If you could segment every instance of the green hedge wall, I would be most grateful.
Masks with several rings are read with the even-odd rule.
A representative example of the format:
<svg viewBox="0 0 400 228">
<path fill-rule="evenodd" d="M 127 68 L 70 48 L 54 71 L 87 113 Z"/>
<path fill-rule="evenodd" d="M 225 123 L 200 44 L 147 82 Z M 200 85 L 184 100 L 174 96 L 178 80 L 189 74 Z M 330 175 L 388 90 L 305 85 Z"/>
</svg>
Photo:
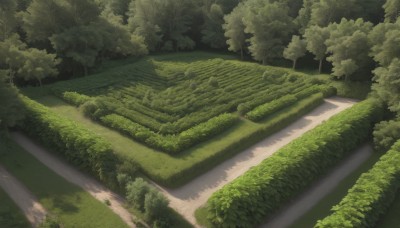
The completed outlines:
<svg viewBox="0 0 400 228">
<path fill-rule="evenodd" d="M 291 124 L 291 123 L 322 104 L 324 102 L 323 94 L 319 93 L 298 102 L 297 107 L 289 110 L 282 110 L 282 112 L 275 116 L 266 124 L 261 128 L 251 134 L 245 135 L 239 140 L 216 152 L 211 156 L 173 175 L 165 176 L 150 176 L 158 182 L 170 187 L 177 187 L 189 181 L 226 160 L 248 148 L 268 136 L 278 131 Z"/>
<path fill-rule="evenodd" d="M 57 115 L 46 107 L 26 97 L 22 98 L 27 110 L 27 115 L 20 127 L 28 134 L 37 139 L 50 148 L 60 153 L 68 159 L 71 163 L 96 175 L 99 179 L 111 184 L 115 181 L 115 173 L 117 159 L 112 150 L 111 145 L 102 138 L 94 133 L 84 128 L 72 121 Z"/>
<path fill-rule="evenodd" d="M 339 204 L 335 206 L 331 209 L 333 214 L 318 222 L 315 227 L 374 227 L 380 218 L 387 210 L 393 201 L 400 187 L 400 141 L 398 141 L 385 155 L 384 154 L 371 170 L 361 176 L 353 187 L 349 191 Z"/>
<path fill-rule="evenodd" d="M 383 110 L 382 104 L 374 100 L 367 100 L 337 115 L 321 125 L 310 131 L 281 149 L 272 156 L 240 177 L 212 195 L 208 202 L 208 218 L 216 227 L 251 227 L 261 222 L 267 216 L 279 209 L 283 204 L 300 192 L 314 181 L 322 174 L 352 151 L 361 143 L 370 136 L 374 123 L 378 122 L 381 118 Z"/>
</svg>

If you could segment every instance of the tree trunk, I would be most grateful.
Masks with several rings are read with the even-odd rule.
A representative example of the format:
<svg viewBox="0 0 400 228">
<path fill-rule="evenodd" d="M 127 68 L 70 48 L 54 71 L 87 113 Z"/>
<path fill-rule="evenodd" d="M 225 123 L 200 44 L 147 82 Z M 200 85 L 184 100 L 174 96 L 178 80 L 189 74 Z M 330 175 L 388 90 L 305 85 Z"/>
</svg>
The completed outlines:
<svg viewBox="0 0 400 228">
<path fill-rule="evenodd" d="M 296 69 L 297 59 L 295 60 L 293 60 L 293 70 L 295 70 Z"/>
<path fill-rule="evenodd" d="M 319 74 L 323 73 L 322 72 L 323 59 L 322 58 L 319 62 Z"/>
<path fill-rule="evenodd" d="M 42 82 L 40 78 L 37 78 L 39 83 L 39 86 L 42 87 Z"/>
<path fill-rule="evenodd" d="M 244 58 L 243 47 L 241 47 L 240 50 L 241 56 L 241 60 L 245 59 Z"/>
</svg>

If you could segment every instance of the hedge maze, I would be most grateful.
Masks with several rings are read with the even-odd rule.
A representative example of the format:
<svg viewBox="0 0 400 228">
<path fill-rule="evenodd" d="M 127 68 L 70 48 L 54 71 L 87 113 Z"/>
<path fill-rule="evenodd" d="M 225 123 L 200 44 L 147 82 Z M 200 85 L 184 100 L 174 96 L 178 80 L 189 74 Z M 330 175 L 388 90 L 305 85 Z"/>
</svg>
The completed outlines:
<svg viewBox="0 0 400 228">
<path fill-rule="evenodd" d="M 216 58 L 190 62 L 146 59 L 95 75 L 75 80 L 55 84 L 52 88 L 53 93 L 68 102 L 81 108 L 86 115 L 106 126 L 122 132 L 137 141 L 149 147 L 171 154 L 177 154 L 197 144 L 208 140 L 232 127 L 242 118 L 246 118 L 252 121 L 260 121 L 289 106 L 318 93 L 322 93 L 327 97 L 335 94 L 335 89 L 324 85 L 319 85 L 318 81 L 299 73 L 291 73 L 285 69 L 262 66 L 254 64 Z"/>
</svg>

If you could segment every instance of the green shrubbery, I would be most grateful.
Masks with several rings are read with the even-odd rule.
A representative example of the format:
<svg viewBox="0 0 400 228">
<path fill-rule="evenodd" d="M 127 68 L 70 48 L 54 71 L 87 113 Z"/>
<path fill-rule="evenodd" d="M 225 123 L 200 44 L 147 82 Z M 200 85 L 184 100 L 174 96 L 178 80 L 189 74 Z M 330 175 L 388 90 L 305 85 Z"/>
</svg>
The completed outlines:
<svg viewBox="0 0 400 228">
<path fill-rule="evenodd" d="M 373 133 L 374 139 L 374 145 L 376 150 L 382 152 L 389 150 L 389 149 L 396 141 L 400 139 L 400 121 L 398 120 L 392 120 L 388 121 L 383 121 L 376 125 Z"/>
<path fill-rule="evenodd" d="M 344 197 L 340 203 L 332 208 L 333 214 L 318 222 L 316 227 L 374 227 L 380 218 L 387 210 L 393 201 L 400 188 L 400 141 L 398 141 L 386 154 L 381 157 L 371 170 L 361 176 L 353 187 L 349 190 L 348 194 Z"/>
<path fill-rule="evenodd" d="M 111 114 L 100 118 L 101 122 L 105 125 L 118 130 L 126 134 L 139 141 L 143 142 L 152 147 L 173 154 L 180 152 L 196 144 L 206 140 L 219 133 L 226 130 L 238 121 L 238 117 L 232 114 L 222 114 L 194 127 L 182 132 L 177 135 L 161 135 L 154 132 L 147 128 L 135 123 L 124 117 L 115 114 Z"/>
<path fill-rule="evenodd" d="M 337 115 L 326 122 L 295 140 L 255 167 L 250 170 L 245 174 L 216 192 L 208 201 L 208 220 L 219 227 L 249 227 L 259 223 L 266 217 L 278 209 L 288 200 L 297 194 L 333 165 L 337 163 L 370 136 L 374 124 L 380 120 L 384 109 L 381 104 L 374 100 L 367 100 Z"/>
<path fill-rule="evenodd" d="M 62 97 L 65 101 L 78 107 L 88 101 L 92 99 L 91 97 L 74 92 L 64 92 L 62 95 Z"/>
<path fill-rule="evenodd" d="M 251 111 L 246 114 L 246 118 L 247 118 L 253 121 L 257 121 L 261 120 L 270 115 L 280 110 L 293 104 L 297 101 L 296 97 L 292 95 L 287 95 L 268 103 L 260 106 Z"/>
<path fill-rule="evenodd" d="M 23 96 L 23 100 L 28 112 L 25 119 L 22 124 L 23 129 L 29 134 L 51 148 L 61 153 L 71 162 L 81 168 L 89 171 L 102 180 L 113 184 L 115 180 L 115 172 L 117 160 L 111 148 L 111 145 L 102 138 L 72 121 L 64 118 L 54 113 L 44 106 Z"/>
</svg>

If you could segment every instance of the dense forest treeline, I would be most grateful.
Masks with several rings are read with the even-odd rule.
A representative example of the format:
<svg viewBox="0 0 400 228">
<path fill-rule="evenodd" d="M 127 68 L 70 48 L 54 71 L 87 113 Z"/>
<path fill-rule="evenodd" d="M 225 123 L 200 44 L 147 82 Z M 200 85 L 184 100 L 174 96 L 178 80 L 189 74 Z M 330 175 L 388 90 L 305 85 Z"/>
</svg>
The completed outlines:
<svg viewBox="0 0 400 228">
<path fill-rule="evenodd" d="M 368 81 L 372 79 L 378 83 L 374 87 L 380 97 L 387 101 L 391 110 L 400 112 L 399 100 L 400 96 L 398 79 L 400 74 L 400 42 L 397 38 L 400 34 L 400 20 L 397 20 L 400 10 L 400 0 L 3 0 L 0 5 L 0 88 L 6 97 L 16 93 L 10 85 L 27 83 L 41 85 L 44 78 L 59 76 L 64 78 L 88 74 L 89 69 L 107 59 L 116 59 L 131 56 L 142 56 L 155 52 L 171 52 L 191 50 L 198 48 L 210 48 L 218 50 L 228 50 L 266 64 L 276 59 L 285 58 L 292 61 L 294 69 L 298 59 L 310 52 L 314 57 L 321 73 L 325 59 L 333 66 L 332 75 L 340 79 Z M 2 99 L 3 102 L 17 109 L 19 104 L 7 99 Z M 1 116 L 4 124 L 6 118 Z"/>
</svg>

